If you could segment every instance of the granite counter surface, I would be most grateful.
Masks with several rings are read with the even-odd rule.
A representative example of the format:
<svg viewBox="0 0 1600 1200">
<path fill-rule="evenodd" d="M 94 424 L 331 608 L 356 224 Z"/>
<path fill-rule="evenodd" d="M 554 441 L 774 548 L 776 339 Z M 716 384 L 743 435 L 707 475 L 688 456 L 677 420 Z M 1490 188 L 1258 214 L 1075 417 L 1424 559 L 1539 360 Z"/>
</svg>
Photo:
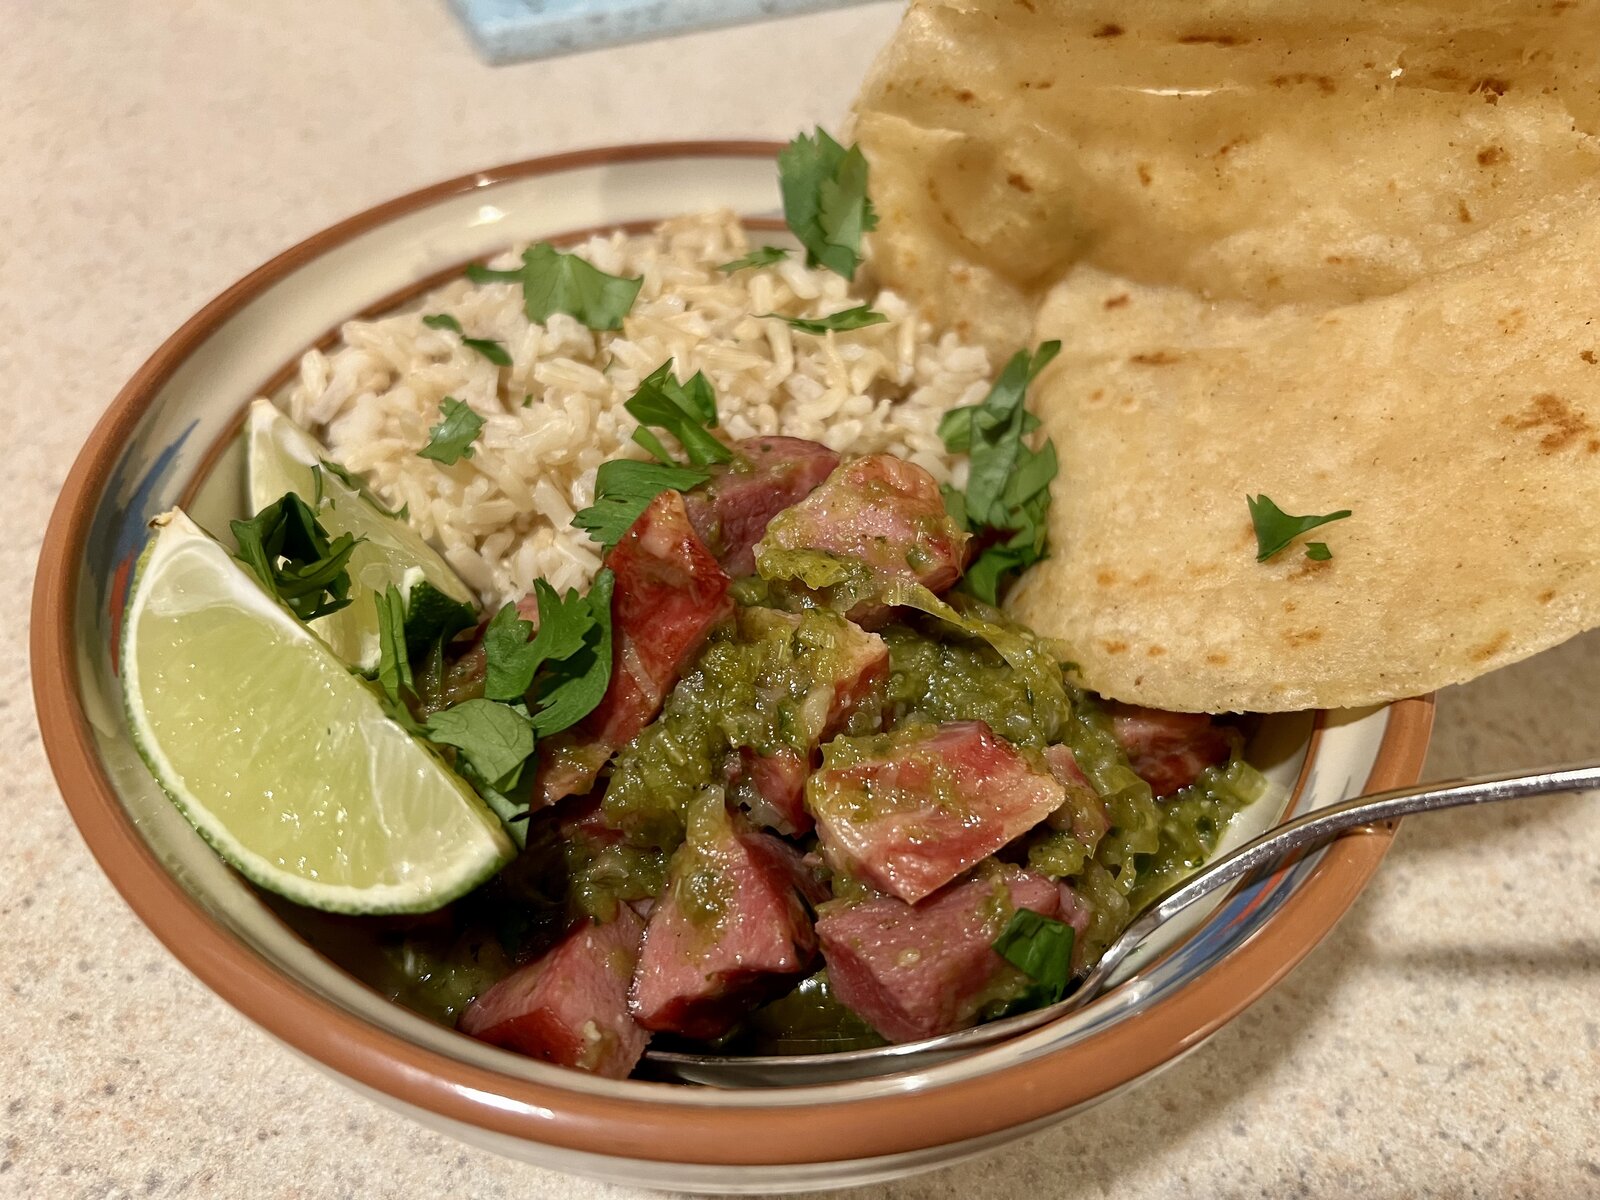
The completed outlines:
<svg viewBox="0 0 1600 1200">
<path fill-rule="evenodd" d="M 470 1150 L 358 1097 L 263 1036 L 189 977 L 122 905 L 78 840 L 41 754 L 26 678 L 26 608 L 42 529 L 61 481 L 92 423 L 134 368 L 198 306 L 267 257 L 332 221 L 392 195 L 484 165 L 598 143 L 714 136 L 786 137 L 814 121 L 835 122 L 896 11 L 881 5 L 497 70 L 477 62 L 441 3 L 423 0 L 43 4 L 13 1 L 0 7 L 0 431 L 11 461 L 0 495 L 0 573 L 17 617 L 0 637 L 0 785 L 6 833 L 0 856 L 0 1197 L 595 1198 L 645 1194 L 579 1181 Z M 897 1200 L 1037 1200 L 1041 1197 L 1600 1197 L 1600 798 L 1561 797 L 1412 821 L 1373 884 L 1334 933 L 1287 981 L 1201 1049 L 1147 1085 L 987 1159 L 856 1195 Z M 1600 640 L 1589 637 L 1441 697 L 1430 777 L 1573 760 L 1600 752 Z"/>
</svg>

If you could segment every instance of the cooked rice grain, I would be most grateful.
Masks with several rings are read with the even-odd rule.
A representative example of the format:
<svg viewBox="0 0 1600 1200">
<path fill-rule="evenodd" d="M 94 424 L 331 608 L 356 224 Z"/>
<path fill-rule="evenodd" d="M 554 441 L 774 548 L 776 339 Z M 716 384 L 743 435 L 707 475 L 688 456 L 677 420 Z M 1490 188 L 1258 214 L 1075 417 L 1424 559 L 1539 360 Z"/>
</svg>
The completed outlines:
<svg viewBox="0 0 1600 1200">
<path fill-rule="evenodd" d="M 643 378 L 670 358 L 680 379 L 702 370 L 715 387 L 722 426 L 733 439 L 769 433 L 809 438 L 848 453 L 891 452 L 917 462 L 943 483 L 965 470 L 946 452 L 935 430 L 945 410 L 982 399 L 990 381 L 987 353 L 948 334 L 940 338 L 897 296 L 884 291 L 872 302 L 888 323 L 842 334 L 808 335 L 760 314 L 818 317 L 860 304 L 844 279 L 793 260 L 725 275 L 716 267 L 748 252 L 747 233 L 730 212 L 670 220 L 650 235 L 595 237 L 575 251 L 609 273 L 645 279 L 622 331 L 596 333 L 560 313 L 541 326 L 526 320 L 519 284 L 456 281 L 430 294 L 411 310 L 371 322 L 348 322 L 333 352 L 308 351 L 284 403 L 294 419 L 320 435 L 343 466 L 363 474 L 386 504 L 408 505 L 412 521 L 490 605 L 521 597 L 542 577 L 558 589 L 585 585 L 601 563 L 597 546 L 570 523 L 574 512 L 592 503 L 596 468 L 609 457 L 644 457 L 630 439 L 636 423 L 623 407 Z M 486 421 L 471 456 L 449 466 L 418 457 L 447 395 L 465 402 Z M 468 336 L 502 341 L 513 365 L 499 369 L 448 331 L 427 328 L 420 318 L 433 312 L 454 315 Z M 508 252 L 496 265 L 515 266 L 517 254 Z"/>
</svg>

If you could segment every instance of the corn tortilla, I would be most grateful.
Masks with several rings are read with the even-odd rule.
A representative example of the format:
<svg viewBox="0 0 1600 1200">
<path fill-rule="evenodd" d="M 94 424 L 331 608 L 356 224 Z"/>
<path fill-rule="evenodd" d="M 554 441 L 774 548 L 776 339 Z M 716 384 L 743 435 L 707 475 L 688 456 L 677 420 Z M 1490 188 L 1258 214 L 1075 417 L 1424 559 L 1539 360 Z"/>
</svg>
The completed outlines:
<svg viewBox="0 0 1600 1200">
<path fill-rule="evenodd" d="M 1033 388 L 1032 403 L 1062 455 L 1051 520 L 1052 557 L 1025 577 L 1010 605 L 1023 620 L 1069 643 L 1085 684 L 1114 698 L 1185 711 L 1276 710 L 1369 704 L 1472 678 L 1600 623 L 1600 141 L 1600 62 L 1591 53 L 1600 17 L 1583 5 L 1246 2 L 1062 6 L 1011 0 L 918 0 L 857 101 L 855 133 L 868 157 L 882 222 L 870 245 L 875 274 L 995 352 L 1060 337 L 1064 352 Z M 1295 514 L 1351 508 L 1355 516 L 1312 534 L 1333 550 L 1329 562 L 1307 560 L 1302 543 L 1259 565 L 1245 497 L 1262 492 Z"/>
</svg>

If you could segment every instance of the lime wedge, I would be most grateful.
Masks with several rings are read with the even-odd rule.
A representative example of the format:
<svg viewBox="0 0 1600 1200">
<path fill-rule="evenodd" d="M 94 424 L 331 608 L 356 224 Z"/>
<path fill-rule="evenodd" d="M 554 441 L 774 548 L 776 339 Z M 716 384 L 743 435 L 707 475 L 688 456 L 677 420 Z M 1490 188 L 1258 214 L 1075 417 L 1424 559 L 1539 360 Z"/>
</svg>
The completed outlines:
<svg viewBox="0 0 1600 1200">
<path fill-rule="evenodd" d="M 176 510 L 163 516 L 138 566 L 123 625 L 122 680 L 132 735 L 151 770 L 178 808 L 229 863 L 260 885 L 307 906 L 343 913 L 423 912 L 439 908 L 490 878 L 515 852 L 499 821 L 435 753 L 386 714 L 380 697 L 187 516 Z"/>
<path fill-rule="evenodd" d="M 252 404 L 246 424 L 250 507 L 254 514 L 292 490 L 310 505 L 321 495 L 318 519 L 333 538 L 345 533 L 365 538 L 349 559 L 351 605 L 312 622 L 310 627 L 344 660 L 369 674 L 377 668 L 380 654 L 376 610 L 372 597 L 392 584 L 410 601 L 413 588 L 421 582 L 446 599 L 478 607 L 473 592 L 405 520 L 392 516 L 330 470 L 313 471 L 331 457 L 327 449 L 268 400 L 258 399 Z"/>
</svg>

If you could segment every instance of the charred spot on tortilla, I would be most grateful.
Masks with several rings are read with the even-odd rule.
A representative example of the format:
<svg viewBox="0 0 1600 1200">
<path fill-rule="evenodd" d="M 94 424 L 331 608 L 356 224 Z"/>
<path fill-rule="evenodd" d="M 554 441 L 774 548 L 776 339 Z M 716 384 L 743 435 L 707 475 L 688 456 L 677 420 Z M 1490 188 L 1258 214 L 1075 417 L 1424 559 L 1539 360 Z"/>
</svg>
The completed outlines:
<svg viewBox="0 0 1600 1200">
<path fill-rule="evenodd" d="M 1553 393 L 1538 393 L 1520 413 L 1504 416 L 1500 423 L 1506 428 L 1515 432 L 1544 431 L 1537 444 L 1546 456 L 1563 451 L 1582 439 L 1588 454 L 1600 453 L 1600 438 L 1595 437 L 1595 427 L 1586 416 L 1561 397 Z"/>
<path fill-rule="evenodd" d="M 1274 75 L 1269 81 L 1270 85 L 1276 88 L 1284 88 L 1307 85 L 1311 85 L 1324 95 L 1333 95 L 1339 90 L 1334 79 L 1327 75 L 1302 72 Z"/>
</svg>

